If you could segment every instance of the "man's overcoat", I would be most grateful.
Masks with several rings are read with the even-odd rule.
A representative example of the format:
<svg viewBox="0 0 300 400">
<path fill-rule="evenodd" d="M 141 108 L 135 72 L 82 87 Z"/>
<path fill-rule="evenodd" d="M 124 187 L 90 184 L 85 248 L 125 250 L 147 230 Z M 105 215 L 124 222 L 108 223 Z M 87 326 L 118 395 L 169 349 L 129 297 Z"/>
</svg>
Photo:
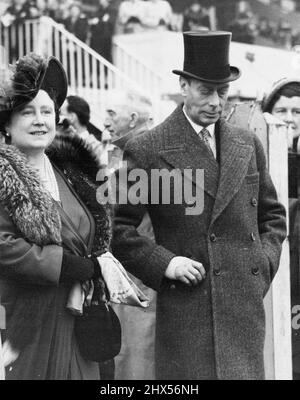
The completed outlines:
<svg viewBox="0 0 300 400">
<path fill-rule="evenodd" d="M 265 316 L 263 299 L 278 268 L 282 242 L 286 235 L 285 210 L 278 201 L 276 192 L 267 170 L 263 148 L 257 137 L 251 133 L 231 125 L 221 119 L 217 124 L 220 136 L 220 163 L 217 162 L 188 122 L 179 106 L 169 118 L 156 128 L 130 141 L 125 148 L 124 159 L 128 164 L 129 173 L 133 168 L 144 168 L 150 178 L 152 169 L 178 169 L 183 175 L 184 169 L 204 169 L 204 186 L 193 173 L 194 189 L 204 187 L 204 209 L 200 215 L 187 215 L 186 211 L 191 205 L 189 201 L 178 204 L 163 204 L 159 195 L 159 204 L 133 205 L 118 205 L 115 213 L 114 234 L 112 246 L 116 256 L 127 268 L 147 285 L 157 290 L 156 369 L 156 379 L 264 379 L 263 351 L 265 335 Z M 166 279 L 164 273 L 173 256 L 185 256 L 202 262 L 207 272 L 206 279 L 196 287 L 189 287 L 180 282 Z M 135 229 L 139 224 L 146 209 L 150 213 L 156 240 L 156 244 L 138 235 Z M 171 181 L 171 200 L 174 187 Z M 123 181 L 119 189 L 124 190 Z M 166 185 L 161 192 L 166 193 Z"/>
</svg>

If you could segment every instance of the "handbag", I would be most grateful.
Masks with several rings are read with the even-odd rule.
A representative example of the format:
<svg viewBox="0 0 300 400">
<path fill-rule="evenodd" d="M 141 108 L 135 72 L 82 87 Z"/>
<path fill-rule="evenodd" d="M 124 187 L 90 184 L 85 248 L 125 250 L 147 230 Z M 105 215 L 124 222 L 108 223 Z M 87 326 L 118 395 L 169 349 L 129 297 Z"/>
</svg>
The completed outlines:
<svg viewBox="0 0 300 400">
<path fill-rule="evenodd" d="M 121 327 L 119 319 L 113 309 L 110 305 L 106 295 L 101 298 L 98 295 L 98 300 L 92 300 L 91 305 L 83 307 L 83 315 L 75 317 L 75 326 L 74 324 L 75 335 L 81 355 L 87 360 L 98 362 L 106 361 L 114 358 L 120 352 L 121 346 Z M 95 292 L 99 291 L 95 284 Z M 97 297 L 94 292 L 93 298 Z"/>
</svg>

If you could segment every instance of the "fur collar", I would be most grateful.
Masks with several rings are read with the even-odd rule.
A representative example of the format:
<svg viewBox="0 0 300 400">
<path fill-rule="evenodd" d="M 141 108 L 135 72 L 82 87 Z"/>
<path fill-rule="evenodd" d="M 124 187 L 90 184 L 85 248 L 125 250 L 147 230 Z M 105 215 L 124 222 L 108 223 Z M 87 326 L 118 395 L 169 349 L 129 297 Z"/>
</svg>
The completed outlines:
<svg viewBox="0 0 300 400">
<path fill-rule="evenodd" d="M 61 224 L 59 212 L 52 198 L 43 187 L 36 172 L 28 163 L 27 157 L 14 146 L 1 143 L 0 146 L 0 201 L 11 217 L 13 222 L 25 239 L 40 246 L 50 244 L 61 244 Z"/>
<path fill-rule="evenodd" d="M 95 221 L 95 237 L 92 250 L 94 252 L 104 252 L 109 248 L 111 237 L 111 228 L 112 210 L 109 204 L 102 204 L 97 199 L 97 191 L 99 184 L 97 181 L 97 174 L 99 170 L 98 158 L 100 158 L 90 144 L 76 135 L 60 135 L 58 134 L 47 151 L 49 158 L 62 172 L 72 186 L 76 193 L 91 213 Z"/>
<path fill-rule="evenodd" d="M 91 182 L 96 182 L 96 177 L 99 167 L 96 154 L 92 147 L 85 141 L 76 135 L 63 135 L 57 134 L 50 147 L 47 149 L 47 153 L 51 161 L 62 171 L 70 167 L 74 168 L 75 167 L 88 177 Z"/>
</svg>

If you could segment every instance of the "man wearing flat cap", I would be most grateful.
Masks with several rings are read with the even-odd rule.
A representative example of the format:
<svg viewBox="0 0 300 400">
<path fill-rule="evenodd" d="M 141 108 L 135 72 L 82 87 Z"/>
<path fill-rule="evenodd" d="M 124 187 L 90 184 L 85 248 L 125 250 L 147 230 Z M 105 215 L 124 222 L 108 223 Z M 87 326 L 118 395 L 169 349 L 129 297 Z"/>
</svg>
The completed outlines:
<svg viewBox="0 0 300 400">
<path fill-rule="evenodd" d="M 227 123 L 221 116 L 227 97 L 230 82 L 241 76 L 239 69 L 230 65 L 228 58 L 231 36 L 230 32 L 187 32 L 183 34 L 185 53 L 183 70 L 172 71 L 180 76 L 180 86 L 184 101 L 162 124 L 127 143 L 124 154 L 129 173 L 138 168 L 143 169 L 150 178 L 154 170 L 177 172 L 182 175 L 181 188 L 175 180 L 170 179 L 170 187 L 164 186 L 158 196 L 151 196 L 158 189 L 149 184 L 147 200 L 134 205 L 128 198 L 127 204 L 120 204 L 116 207 L 114 224 L 113 251 L 126 268 L 157 292 L 156 361 L 156 379 L 264 379 L 264 367 L 263 352 L 265 336 L 265 317 L 263 299 L 278 268 L 282 242 L 286 235 L 285 209 L 278 201 L 276 192 L 268 172 L 263 148 L 258 138 L 252 133 Z M 202 207 L 196 212 L 193 204 L 185 198 L 180 203 L 173 193 L 184 191 L 189 178 L 194 192 L 202 189 L 203 197 Z M 136 230 L 146 210 L 150 214 L 155 235 L 156 244 L 139 235 Z M 167 189 L 171 193 L 169 205 L 163 200 Z M 204 184 L 197 174 L 200 171 L 204 172 Z M 185 171 L 193 171 L 190 176 Z"/>
</svg>

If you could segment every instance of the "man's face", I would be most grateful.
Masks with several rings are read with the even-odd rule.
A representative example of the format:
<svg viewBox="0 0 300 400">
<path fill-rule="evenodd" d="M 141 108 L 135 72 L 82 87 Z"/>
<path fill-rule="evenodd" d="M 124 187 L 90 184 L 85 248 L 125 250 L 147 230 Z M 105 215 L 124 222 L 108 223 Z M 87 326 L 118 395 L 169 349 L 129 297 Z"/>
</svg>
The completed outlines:
<svg viewBox="0 0 300 400">
<path fill-rule="evenodd" d="M 181 78 L 181 87 L 187 114 L 193 122 L 205 127 L 212 124 L 216 123 L 220 117 L 224 108 L 227 98 L 229 87 L 229 83 L 220 84 L 207 83 L 192 79 L 188 82 L 185 78 Z"/>
<path fill-rule="evenodd" d="M 110 104 L 106 110 L 106 117 L 104 123 L 105 128 L 109 131 L 113 141 L 114 140 L 122 136 L 126 133 L 131 129 L 130 122 L 131 124 L 131 115 L 130 111 L 127 106 L 118 104 Z"/>
<path fill-rule="evenodd" d="M 274 106 L 272 110 L 272 114 L 287 124 L 288 128 L 289 136 L 289 147 L 292 147 L 292 143 L 294 138 L 298 137 L 300 134 L 300 97 L 296 96 L 290 98 L 283 96 L 281 96 Z"/>
</svg>

